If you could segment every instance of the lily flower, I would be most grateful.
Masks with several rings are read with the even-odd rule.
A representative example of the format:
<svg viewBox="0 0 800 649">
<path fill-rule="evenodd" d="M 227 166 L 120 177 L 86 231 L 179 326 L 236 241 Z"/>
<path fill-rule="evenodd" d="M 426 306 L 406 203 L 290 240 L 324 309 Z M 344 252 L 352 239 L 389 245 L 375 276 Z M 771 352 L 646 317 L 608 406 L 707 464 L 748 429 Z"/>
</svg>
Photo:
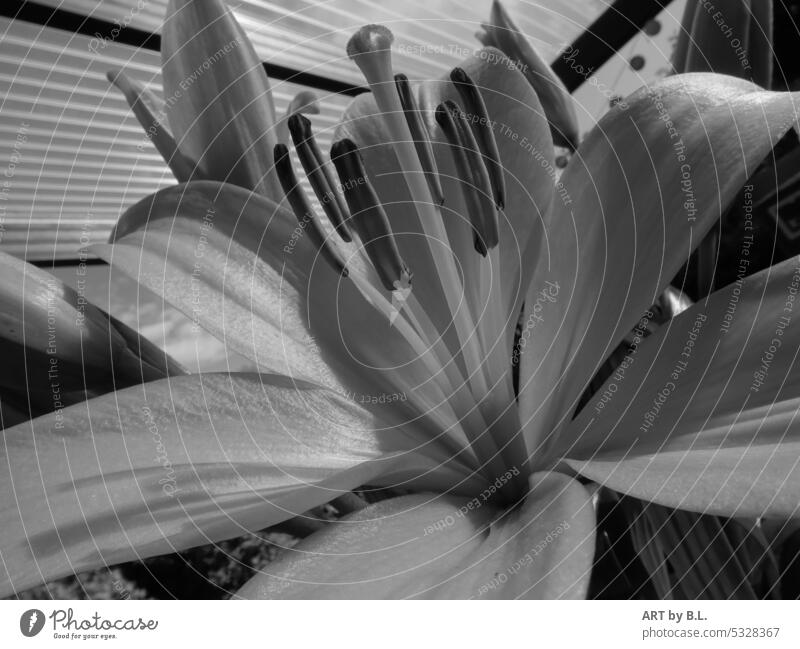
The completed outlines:
<svg viewBox="0 0 800 649">
<path fill-rule="evenodd" d="M 65 409 L 61 429 L 51 414 L 5 431 L 0 466 L 0 537 L 3 591 L 10 592 L 69 573 L 226 539 L 279 523 L 354 489 L 392 488 L 396 495 L 356 511 L 306 538 L 246 584 L 237 597 L 339 597 L 552 598 L 585 596 L 593 565 L 596 521 L 592 484 L 674 508 L 738 517 L 797 516 L 800 444 L 793 419 L 800 401 L 800 374 L 794 364 L 800 329 L 782 324 L 796 306 L 800 261 L 789 260 L 693 305 L 644 338 L 635 336 L 629 361 L 577 412 L 583 391 L 620 342 L 647 319 L 647 311 L 755 168 L 797 118 L 793 94 L 768 92 L 748 82 L 717 74 L 677 75 L 639 91 L 608 113 L 582 142 L 557 182 L 548 116 L 534 89 L 514 62 L 493 47 L 477 51 L 445 78 L 411 86 L 391 66 L 392 35 L 387 28 L 368 24 L 351 38 L 347 52 L 373 91 L 356 98 L 342 117 L 331 153 L 339 182 L 323 171 L 310 127 L 298 115 L 287 126 L 326 218 L 297 184 L 287 147 L 279 145 L 248 160 L 218 157 L 219 168 L 247 170 L 244 186 L 213 180 L 192 181 L 159 191 L 127 210 L 99 255 L 177 307 L 258 366 L 258 372 L 187 375 L 139 385 Z M 192 28 L 164 30 L 164 47 L 190 71 L 220 48 L 216 29 L 239 34 L 219 2 L 170 2 L 169 21 L 179 16 Z M 252 125 L 239 123 L 252 99 L 250 89 L 225 95 L 230 120 L 204 135 L 219 152 L 239 151 Z M 214 92 L 246 74 L 234 56 L 199 79 L 194 91 L 207 101 L 187 101 L 182 119 L 189 129 L 203 110 L 214 110 Z M 193 148 L 190 155 L 209 163 L 207 149 Z M 260 147 L 270 141 L 260 129 L 253 136 Z M 522 333 L 514 334 L 523 304 Z"/>
</svg>

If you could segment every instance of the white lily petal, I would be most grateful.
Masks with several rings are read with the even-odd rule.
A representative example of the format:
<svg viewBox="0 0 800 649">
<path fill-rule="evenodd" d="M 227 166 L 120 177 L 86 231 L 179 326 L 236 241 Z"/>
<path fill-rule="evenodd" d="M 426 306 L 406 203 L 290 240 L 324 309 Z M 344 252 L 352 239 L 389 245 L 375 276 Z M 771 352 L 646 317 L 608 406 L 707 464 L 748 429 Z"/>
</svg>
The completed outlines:
<svg viewBox="0 0 800 649">
<path fill-rule="evenodd" d="M 691 74 L 672 77 L 639 91 L 609 113 L 587 137 L 561 177 L 569 193 L 568 201 L 556 200 L 541 243 L 540 257 L 526 303 L 520 383 L 520 405 L 530 449 L 541 451 L 540 440 L 553 437 L 569 419 L 581 393 L 597 369 L 669 283 L 712 224 L 716 222 L 758 164 L 796 119 L 795 94 L 766 92 L 747 82 L 718 74 Z M 538 299 L 548 282 L 558 285 L 553 301 Z"/>
<path fill-rule="evenodd" d="M 435 384 L 426 366 L 386 317 L 367 304 L 350 279 L 340 277 L 317 253 L 294 217 L 268 199 L 233 185 L 204 181 L 168 188 L 144 199 L 127 211 L 114 231 L 113 245 L 93 247 L 94 251 L 114 267 L 161 296 L 237 352 L 256 362 L 259 371 L 270 371 L 323 385 L 351 395 L 370 407 L 390 407 L 435 437 L 450 438 L 455 452 L 469 448 L 458 421 L 448 403 L 448 396 Z M 358 268 L 358 259 L 348 258 L 348 265 Z"/>
<path fill-rule="evenodd" d="M 478 497 L 471 501 L 429 494 L 402 497 L 374 504 L 305 539 L 247 583 L 236 596 L 244 598 L 338 598 L 546 599 L 585 597 L 593 557 L 595 517 L 588 492 L 579 483 L 563 475 L 551 473 L 531 476 L 531 493 L 517 511 L 501 512 Z"/>
<path fill-rule="evenodd" d="M 108 564 L 160 554 L 236 536 L 286 520 L 359 485 L 376 481 L 412 485 L 418 479 L 422 488 L 447 489 L 461 482 L 461 488 L 469 492 L 458 464 L 441 465 L 440 459 L 415 451 L 415 444 L 402 431 L 384 427 L 378 419 L 358 406 L 321 388 L 280 377 L 250 374 L 207 374 L 166 379 L 107 395 L 4 431 L 0 469 L 0 591 L 5 595 L 60 576 Z"/>
<path fill-rule="evenodd" d="M 800 499 L 800 437 L 796 420 L 800 397 L 800 366 L 797 358 L 800 347 L 800 330 L 792 322 L 800 288 L 800 258 L 791 259 L 714 293 L 707 302 L 695 304 L 644 341 L 620 375 L 611 378 L 568 428 L 557 450 L 573 459 L 570 464 L 586 476 L 624 493 L 673 507 L 728 516 L 797 516 Z"/>
<path fill-rule="evenodd" d="M 238 187 L 214 182 L 194 182 L 163 190 L 141 201 L 126 211 L 112 236 L 113 245 L 94 245 L 93 251 L 121 271 L 164 298 L 237 352 L 255 361 L 260 371 L 270 371 L 331 386 L 338 385 L 307 332 L 302 317 L 308 269 L 306 262 L 311 255 L 303 238 L 298 239 L 296 256 L 284 255 L 281 248 L 292 240 L 292 217 L 268 199 Z M 287 264 L 282 267 L 280 260 L 286 257 Z"/>
</svg>

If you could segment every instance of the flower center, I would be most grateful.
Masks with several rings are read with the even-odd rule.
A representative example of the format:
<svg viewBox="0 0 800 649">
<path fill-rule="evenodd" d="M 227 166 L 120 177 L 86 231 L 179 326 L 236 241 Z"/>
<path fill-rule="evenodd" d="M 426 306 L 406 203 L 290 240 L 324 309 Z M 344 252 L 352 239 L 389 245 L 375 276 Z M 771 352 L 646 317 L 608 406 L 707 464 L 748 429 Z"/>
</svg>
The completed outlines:
<svg viewBox="0 0 800 649">
<path fill-rule="evenodd" d="M 346 266 L 336 238 L 328 235 L 298 184 L 285 146 L 279 144 L 274 151 L 277 174 L 294 214 L 308 230 L 321 255 L 337 272 L 350 279 L 370 305 L 382 312 L 419 357 L 456 414 L 484 475 L 494 482 L 511 474 L 500 489 L 503 500 L 517 501 L 526 487 L 529 463 L 513 389 L 510 358 L 514 323 L 507 323 L 500 282 L 499 215 L 505 204 L 505 182 L 498 149 L 479 88 L 463 69 L 455 68 L 450 78 L 464 107 L 452 101 L 442 102 L 433 113 L 453 158 L 467 219 L 472 231 L 478 272 L 469 283 L 459 270 L 454 256 L 433 249 L 433 241 L 450 245 L 441 210 L 445 200 L 431 144 L 432 137 L 406 76 L 393 74 L 390 55 L 392 32 L 381 26 L 369 25 L 358 31 L 347 45 L 348 55 L 356 62 L 368 82 L 407 185 L 442 289 L 458 348 L 454 349 L 412 292 L 412 271 L 402 258 L 385 211 L 371 183 L 356 144 L 347 138 L 333 144 L 331 154 L 344 201 L 324 164 L 307 119 L 297 113 L 289 118 L 289 126 L 294 145 L 310 184 L 336 234 L 345 244 L 357 237 L 376 277 Z"/>
</svg>

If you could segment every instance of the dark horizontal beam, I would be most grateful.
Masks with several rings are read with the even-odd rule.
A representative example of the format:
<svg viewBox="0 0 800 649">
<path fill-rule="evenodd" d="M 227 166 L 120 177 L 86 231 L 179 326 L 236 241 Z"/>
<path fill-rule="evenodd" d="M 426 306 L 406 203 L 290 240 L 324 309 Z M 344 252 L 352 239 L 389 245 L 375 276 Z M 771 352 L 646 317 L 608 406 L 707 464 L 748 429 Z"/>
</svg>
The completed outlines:
<svg viewBox="0 0 800 649">
<path fill-rule="evenodd" d="M 616 0 L 612 6 L 607 9 L 566 49 L 562 52 L 552 64 L 552 68 L 571 93 L 579 87 L 643 28 L 646 23 L 658 15 L 672 0 Z"/>
<path fill-rule="evenodd" d="M 79 265 L 96 266 L 106 265 L 106 262 L 102 259 L 95 257 L 86 257 L 81 259 L 75 258 L 58 258 L 50 260 L 42 260 L 38 259 L 34 260 L 28 260 L 32 265 L 46 269 L 51 269 L 63 267 L 71 267 Z"/>
<path fill-rule="evenodd" d="M 160 35 L 128 26 L 121 29 L 113 22 L 25 0 L 0 0 L 0 16 L 15 20 L 21 20 L 41 26 L 58 29 L 96 39 L 98 34 L 103 37 L 111 39 L 112 30 L 117 30 L 113 42 L 154 51 L 160 51 Z M 319 75 L 279 65 L 264 63 L 264 68 L 270 78 L 308 86 L 326 92 L 353 96 L 366 92 L 366 88 L 356 86 Z"/>
</svg>

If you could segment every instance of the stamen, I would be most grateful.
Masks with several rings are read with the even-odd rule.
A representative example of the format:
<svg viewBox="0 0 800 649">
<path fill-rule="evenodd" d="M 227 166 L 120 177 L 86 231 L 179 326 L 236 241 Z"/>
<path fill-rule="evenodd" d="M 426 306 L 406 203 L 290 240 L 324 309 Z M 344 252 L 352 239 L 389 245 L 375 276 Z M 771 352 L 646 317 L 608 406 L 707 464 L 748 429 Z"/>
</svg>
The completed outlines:
<svg viewBox="0 0 800 649">
<path fill-rule="evenodd" d="M 490 250 L 499 244 L 499 229 L 496 209 L 492 201 L 491 184 L 488 171 L 478 150 L 476 141 L 467 123 L 467 119 L 463 112 L 455 103 L 448 101 L 437 107 L 435 114 L 436 119 L 450 143 L 457 171 L 462 180 L 461 186 L 467 205 L 469 218 L 475 235 L 474 240 L 476 250 L 485 257 Z"/>
<path fill-rule="evenodd" d="M 361 239 L 365 249 L 386 290 L 391 291 L 406 291 L 410 286 L 412 274 L 401 257 L 386 214 L 367 176 L 361 157 L 355 144 L 349 138 L 335 142 L 331 149 L 331 158 L 338 173 L 351 214 L 351 223 Z M 403 302 L 408 293 L 401 293 Z"/>
<path fill-rule="evenodd" d="M 338 272 L 344 277 L 348 277 L 349 273 L 343 258 L 322 227 L 295 175 L 288 149 L 285 144 L 277 144 L 274 148 L 274 157 L 275 167 L 281 186 L 292 209 L 302 229 L 307 232 L 312 243 L 318 249 L 325 260 Z"/>
<path fill-rule="evenodd" d="M 353 35 L 347 45 L 347 54 L 358 66 L 368 83 L 385 124 L 392 139 L 392 144 L 414 203 L 436 267 L 450 311 L 453 316 L 457 331 L 472 362 L 479 364 L 479 354 L 471 333 L 474 329 L 467 310 L 457 300 L 463 289 L 453 256 L 437 254 L 431 247 L 431 241 L 438 241 L 448 245 L 449 238 L 426 181 L 425 174 L 415 148 L 412 144 L 412 138 L 397 91 L 392 70 L 391 56 L 392 32 L 382 25 L 366 25 Z"/>
<path fill-rule="evenodd" d="M 476 84 L 462 68 L 457 67 L 452 70 L 450 77 L 459 94 L 466 109 L 470 116 L 469 122 L 473 133 L 480 147 L 480 151 L 487 161 L 486 165 L 489 175 L 497 209 L 501 211 L 504 207 L 506 191 L 504 173 L 497 144 L 484 100 Z"/>
<path fill-rule="evenodd" d="M 484 369 L 489 377 L 484 397 L 479 403 L 480 410 L 507 466 L 517 466 L 522 470 L 527 464 L 527 449 L 519 433 L 520 427 L 515 408 L 507 407 L 513 401 L 510 383 L 511 377 L 505 364 L 507 356 L 500 298 L 502 294 L 500 287 L 487 285 L 492 278 L 499 280 L 499 258 L 497 246 L 499 235 L 496 209 L 491 196 L 492 189 L 484 157 L 477 151 L 477 145 L 466 116 L 455 103 L 449 101 L 437 107 L 435 116 L 451 145 L 458 174 L 462 179 L 462 189 L 475 235 L 475 247 L 485 258 L 491 250 L 491 273 L 485 268 L 479 272 L 479 296 L 475 299 L 476 305 L 486 301 L 487 313 L 480 321 L 479 333 L 487 365 Z M 510 487 L 524 494 L 524 485 L 516 484 Z"/>
<path fill-rule="evenodd" d="M 440 205 L 444 202 L 443 193 L 427 126 L 421 118 L 421 114 L 406 75 L 397 73 L 394 77 L 400 101 L 404 111 L 407 123 L 413 139 L 429 188 L 434 200 Z"/>
<path fill-rule="evenodd" d="M 433 248 L 433 241 L 449 246 L 450 240 L 439 210 L 432 196 L 409 129 L 397 91 L 392 68 L 390 47 L 393 39 L 391 32 L 383 26 L 369 25 L 360 29 L 349 41 L 347 47 L 348 56 L 358 65 L 369 85 L 383 121 L 392 140 L 392 145 L 403 173 L 403 178 L 409 189 L 449 311 L 453 320 L 473 397 L 477 404 L 488 392 L 487 381 L 477 329 L 467 301 L 460 298 L 464 295 L 464 287 L 453 255 L 443 254 Z"/>
<path fill-rule="evenodd" d="M 305 90 L 296 94 L 287 107 L 283 115 L 276 126 L 277 141 L 283 143 L 289 142 L 290 136 L 288 128 L 288 120 L 294 113 L 313 114 L 320 114 L 320 109 L 317 96 L 313 91 Z"/>
<path fill-rule="evenodd" d="M 339 235 L 346 242 L 351 242 L 352 238 L 346 222 L 349 217 L 346 205 L 336 189 L 336 183 L 324 160 L 311 130 L 311 124 L 309 120 L 298 112 L 289 117 L 288 122 L 289 129 L 299 158 L 309 181 L 326 215 Z"/>
</svg>

